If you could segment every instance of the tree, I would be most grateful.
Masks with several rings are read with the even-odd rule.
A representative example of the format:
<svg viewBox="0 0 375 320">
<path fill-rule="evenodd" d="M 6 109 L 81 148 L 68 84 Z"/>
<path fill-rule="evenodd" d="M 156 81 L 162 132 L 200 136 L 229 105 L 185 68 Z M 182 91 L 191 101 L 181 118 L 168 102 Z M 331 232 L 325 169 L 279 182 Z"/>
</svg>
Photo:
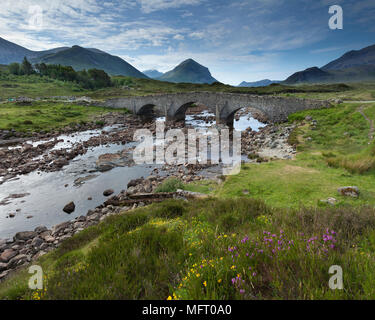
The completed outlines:
<svg viewBox="0 0 375 320">
<path fill-rule="evenodd" d="M 20 73 L 20 67 L 19 63 L 11 63 L 8 67 L 8 69 L 10 73 L 11 74 L 15 75 L 19 75 Z"/>
<path fill-rule="evenodd" d="M 94 87 L 97 88 L 99 88 L 108 87 L 112 85 L 111 79 L 107 73 L 105 71 L 96 69 L 90 69 L 89 71 L 88 69 L 88 74 L 91 79 L 94 83 Z"/>
<path fill-rule="evenodd" d="M 30 75 L 34 73 L 34 70 L 31 64 L 27 59 L 25 56 L 21 66 L 21 74 L 28 75 Z"/>
</svg>

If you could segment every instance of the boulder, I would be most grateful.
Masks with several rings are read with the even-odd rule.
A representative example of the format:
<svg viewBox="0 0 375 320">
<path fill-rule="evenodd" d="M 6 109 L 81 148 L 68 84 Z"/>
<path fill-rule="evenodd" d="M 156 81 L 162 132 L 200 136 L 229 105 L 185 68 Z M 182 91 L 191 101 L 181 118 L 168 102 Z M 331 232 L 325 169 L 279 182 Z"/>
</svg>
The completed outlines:
<svg viewBox="0 0 375 320">
<path fill-rule="evenodd" d="M 350 186 L 346 187 L 342 187 L 338 189 L 338 192 L 340 195 L 349 197 L 358 198 L 359 196 L 359 188 L 355 186 Z"/>
<path fill-rule="evenodd" d="M 36 228 L 35 229 L 34 231 L 39 234 L 49 230 L 46 228 L 48 227 L 42 226 L 40 226 Z"/>
<path fill-rule="evenodd" d="M 17 252 L 11 249 L 6 249 L 0 256 L 0 261 L 5 263 L 9 261 L 11 259 L 17 255 Z"/>
<path fill-rule="evenodd" d="M 75 211 L 75 206 L 74 202 L 70 202 L 70 203 L 66 205 L 63 209 L 63 211 L 69 214 L 70 214 Z"/>
<path fill-rule="evenodd" d="M 107 189 L 109 190 L 105 190 L 103 193 L 103 195 L 107 197 L 113 194 L 114 192 L 114 190 L 112 189 Z"/>
<path fill-rule="evenodd" d="M 27 231 L 23 232 L 18 232 L 14 237 L 14 241 L 21 240 L 26 241 L 33 238 L 37 236 L 37 233 L 33 231 Z"/>
</svg>

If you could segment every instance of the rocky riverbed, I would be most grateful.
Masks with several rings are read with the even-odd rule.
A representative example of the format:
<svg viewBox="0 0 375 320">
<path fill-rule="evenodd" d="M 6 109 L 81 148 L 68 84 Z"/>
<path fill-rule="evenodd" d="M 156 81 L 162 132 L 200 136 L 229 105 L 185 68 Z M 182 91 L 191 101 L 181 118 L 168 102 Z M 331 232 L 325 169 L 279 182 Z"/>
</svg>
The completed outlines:
<svg viewBox="0 0 375 320">
<path fill-rule="evenodd" d="M 134 131 L 138 129 L 149 129 L 155 133 L 155 122 L 145 123 L 137 117 L 110 113 L 101 118 L 102 127 L 93 123 L 77 128 L 68 128 L 59 132 L 35 135 L 27 141 L 10 146 L 0 147 L 0 238 L 9 238 L 0 242 L 0 278 L 5 277 L 13 269 L 28 263 L 58 246 L 61 242 L 88 227 L 99 222 L 109 215 L 114 214 L 147 204 L 151 195 L 155 195 L 156 188 L 167 178 L 175 177 L 186 183 L 209 178 L 214 179 L 221 175 L 220 166 L 202 165 L 134 165 L 132 158 L 132 152 L 135 146 L 133 139 Z M 242 151 L 244 160 L 256 162 L 267 161 L 275 158 L 288 159 L 293 158 L 296 152 L 293 146 L 288 145 L 288 136 L 295 127 L 283 125 L 265 125 L 254 119 L 246 111 L 236 118 L 235 128 L 242 132 Z M 187 116 L 186 127 L 210 127 L 215 125 L 215 119 L 209 112 L 202 112 Z M 185 128 L 185 123 L 176 123 L 173 128 Z M 145 201 L 139 195 L 147 194 Z M 70 209 L 63 211 L 68 204 Z M 34 230 L 25 232 L 21 230 Z"/>
</svg>

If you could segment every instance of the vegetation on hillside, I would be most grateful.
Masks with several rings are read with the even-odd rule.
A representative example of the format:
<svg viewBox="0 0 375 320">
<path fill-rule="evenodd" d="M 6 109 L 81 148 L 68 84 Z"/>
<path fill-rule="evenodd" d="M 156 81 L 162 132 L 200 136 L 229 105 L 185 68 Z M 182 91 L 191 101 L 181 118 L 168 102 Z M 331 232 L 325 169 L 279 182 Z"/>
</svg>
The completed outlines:
<svg viewBox="0 0 375 320">
<path fill-rule="evenodd" d="M 56 79 L 62 81 L 67 81 L 76 83 L 83 88 L 88 89 L 98 89 L 112 86 L 111 78 L 109 77 L 107 73 L 102 70 L 94 69 L 84 70 L 76 72 L 72 67 L 59 65 L 47 64 L 44 63 L 32 65 L 25 56 L 22 64 L 14 63 L 10 64 L 8 68 L 10 74 L 15 75 L 23 75 L 27 76 L 34 75 L 44 76 L 52 79 Z"/>
<path fill-rule="evenodd" d="M 109 112 L 108 108 L 61 103 L 43 102 L 34 102 L 29 104 L 19 104 L 9 103 L 1 105 L 0 110 L 0 130 L 13 130 L 26 133 L 44 131 L 46 132 L 69 126 L 74 126 L 78 124 L 83 124 L 92 121 L 97 117 L 101 115 Z M 111 112 L 126 112 L 128 111 L 119 109 L 115 110 L 110 109 Z"/>
<path fill-rule="evenodd" d="M 271 209 L 260 200 L 246 199 L 240 201 L 208 198 L 187 203 L 180 201 L 168 201 L 109 218 L 99 225 L 88 229 L 66 241 L 55 251 L 41 258 L 38 262 L 43 268 L 46 278 L 44 291 L 33 291 L 27 288 L 28 273 L 24 269 L 0 285 L 0 298 L 7 299 L 202 299 L 363 299 L 375 297 L 373 271 L 375 261 L 371 258 L 375 241 L 375 210 L 371 208 L 333 208 L 286 210 Z M 330 277 L 329 270 L 332 265 L 340 265 L 344 271 L 344 290 L 331 290 L 328 285 Z"/>
</svg>

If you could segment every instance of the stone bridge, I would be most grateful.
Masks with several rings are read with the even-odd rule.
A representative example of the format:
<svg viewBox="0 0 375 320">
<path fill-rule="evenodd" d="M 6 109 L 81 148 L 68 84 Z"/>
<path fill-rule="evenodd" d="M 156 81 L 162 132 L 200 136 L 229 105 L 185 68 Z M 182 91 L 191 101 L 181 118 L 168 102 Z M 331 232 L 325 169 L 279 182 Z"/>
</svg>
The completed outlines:
<svg viewBox="0 0 375 320">
<path fill-rule="evenodd" d="M 126 108 L 138 115 L 149 117 L 155 114 L 166 116 L 167 121 L 173 121 L 184 120 L 186 111 L 189 107 L 196 103 L 204 105 L 209 110 L 216 114 L 216 121 L 231 126 L 233 125 L 234 116 L 237 111 L 245 107 L 250 107 L 259 111 L 271 122 L 281 122 L 286 121 L 289 115 L 298 111 L 310 109 L 316 109 L 330 106 L 328 101 L 302 99 L 289 97 L 283 97 L 267 95 L 268 96 L 262 96 L 243 94 L 208 92 L 191 92 L 187 93 L 167 94 L 152 95 L 137 97 L 122 98 L 112 99 L 105 102 L 104 106 L 112 108 Z"/>
</svg>

